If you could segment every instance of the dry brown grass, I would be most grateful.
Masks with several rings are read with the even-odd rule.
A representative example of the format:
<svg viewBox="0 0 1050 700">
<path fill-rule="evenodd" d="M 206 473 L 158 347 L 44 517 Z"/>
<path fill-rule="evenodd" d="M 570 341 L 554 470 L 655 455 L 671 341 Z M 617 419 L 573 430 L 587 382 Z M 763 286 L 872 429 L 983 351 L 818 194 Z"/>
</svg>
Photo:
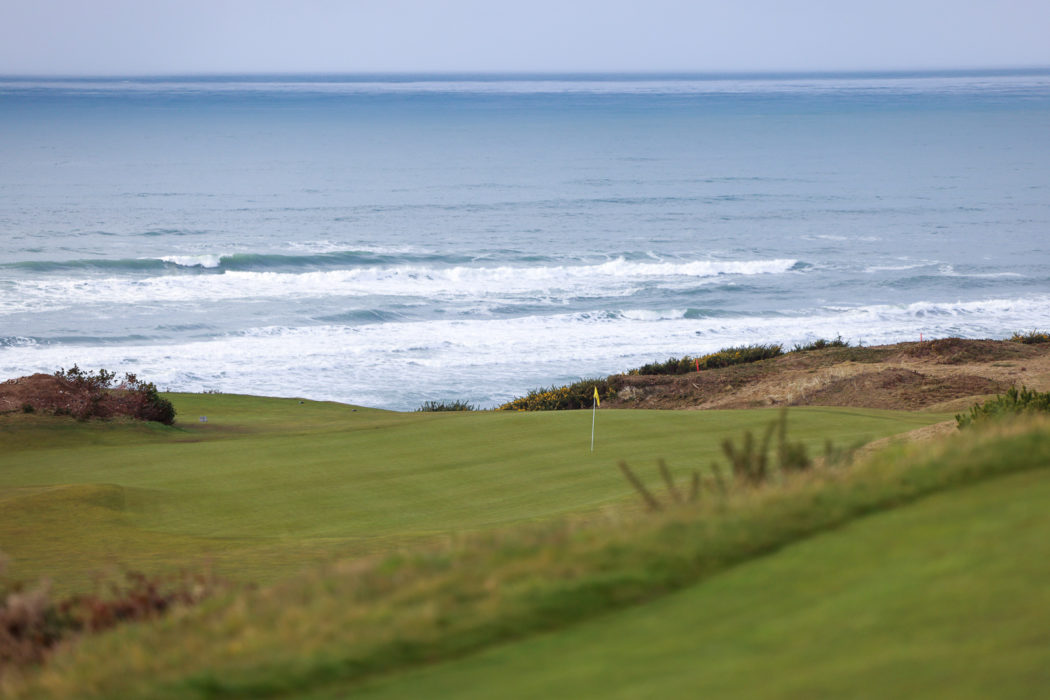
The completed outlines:
<svg viewBox="0 0 1050 700">
<path fill-rule="evenodd" d="M 724 409 L 803 405 L 838 406 L 892 409 L 957 411 L 1013 385 L 1024 385 L 1040 390 L 1050 390 L 1050 345 L 1027 345 L 1006 341 L 950 339 L 863 348 L 831 348 L 787 355 L 749 365 L 716 369 L 675 376 L 626 376 L 618 379 L 624 384 L 617 396 L 606 400 L 609 407 Z"/>
</svg>

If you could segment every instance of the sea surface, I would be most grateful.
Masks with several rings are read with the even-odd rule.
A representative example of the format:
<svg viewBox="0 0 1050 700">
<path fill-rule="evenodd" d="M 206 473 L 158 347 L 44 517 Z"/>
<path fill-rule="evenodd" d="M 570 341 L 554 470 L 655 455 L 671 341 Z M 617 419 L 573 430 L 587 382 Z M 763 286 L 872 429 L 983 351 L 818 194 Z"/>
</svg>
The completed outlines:
<svg viewBox="0 0 1050 700">
<path fill-rule="evenodd" d="M 1003 338 L 1019 330 L 1050 329 L 1050 71 L 884 75 L 282 76 L 71 79 L 0 78 L 0 379 L 73 366 L 133 372 L 165 389 L 308 397 L 410 411 L 425 401 L 460 399 L 488 408 L 538 387 L 621 371 L 652 361 L 744 344 L 835 338 L 870 344 L 946 336 Z"/>
</svg>

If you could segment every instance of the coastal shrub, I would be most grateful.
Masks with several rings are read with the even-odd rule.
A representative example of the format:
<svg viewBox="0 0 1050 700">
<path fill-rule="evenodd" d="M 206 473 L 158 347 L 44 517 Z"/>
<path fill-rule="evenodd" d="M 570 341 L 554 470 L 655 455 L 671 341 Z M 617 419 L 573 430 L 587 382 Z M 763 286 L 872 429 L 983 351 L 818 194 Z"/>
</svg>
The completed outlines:
<svg viewBox="0 0 1050 700">
<path fill-rule="evenodd" d="M 124 414 L 141 420 L 158 422 L 168 425 L 174 424 L 175 412 L 173 404 L 159 395 L 155 384 L 139 380 L 135 374 L 127 373 L 119 382 L 115 373 L 100 368 L 97 372 L 84 371 L 75 365 L 69 369 L 60 369 L 54 375 L 82 393 L 80 400 L 73 406 L 55 410 L 56 415 L 69 414 L 81 420 L 97 417 L 105 418 L 115 414 Z"/>
<path fill-rule="evenodd" d="M 973 406 L 968 414 L 956 414 L 957 425 L 961 429 L 966 428 L 972 425 L 1012 415 L 1027 413 L 1050 413 L 1050 392 L 1038 392 L 1022 386 L 1019 390 L 1017 387 L 1010 387 L 1005 394 L 998 395 L 994 398 Z"/>
<path fill-rule="evenodd" d="M 780 356 L 784 353 L 781 344 L 756 344 L 744 346 L 726 348 L 699 358 L 699 365 L 701 370 L 718 368 L 741 364 L 751 363 Z"/>
<path fill-rule="evenodd" d="M 783 348 L 781 344 L 756 344 L 750 345 L 724 348 L 716 352 L 698 357 L 685 356 L 681 358 L 670 357 L 667 361 L 647 364 L 629 372 L 633 375 L 666 375 L 685 374 L 693 371 L 720 368 L 734 365 L 750 363 L 783 355 Z"/>
<path fill-rule="evenodd" d="M 1039 344 L 1050 343 L 1050 332 L 1032 330 L 1026 333 L 1015 332 L 1009 339 L 1012 342 L 1027 344 Z"/>
<path fill-rule="evenodd" d="M 842 339 L 840 335 L 833 340 L 821 339 L 803 345 L 799 344 L 794 345 L 792 352 L 802 352 L 822 349 L 832 347 L 849 347 L 849 342 Z"/>
<path fill-rule="evenodd" d="M 450 412 L 473 411 L 478 410 L 476 406 L 467 402 L 460 400 L 451 401 L 443 400 L 441 401 L 426 401 L 415 410 L 418 412 Z"/>
<path fill-rule="evenodd" d="M 612 397 L 615 392 L 614 384 L 610 378 L 594 378 L 581 380 L 569 385 L 532 390 L 526 396 L 517 398 L 498 407 L 497 410 L 540 411 L 549 410 L 570 410 L 592 407 L 596 387 L 601 401 Z"/>
<path fill-rule="evenodd" d="M 693 357 L 687 356 L 680 357 L 682 358 L 672 357 L 663 362 L 648 363 L 630 372 L 630 374 L 637 375 L 676 375 L 689 373 L 696 370 L 696 361 Z"/>
</svg>

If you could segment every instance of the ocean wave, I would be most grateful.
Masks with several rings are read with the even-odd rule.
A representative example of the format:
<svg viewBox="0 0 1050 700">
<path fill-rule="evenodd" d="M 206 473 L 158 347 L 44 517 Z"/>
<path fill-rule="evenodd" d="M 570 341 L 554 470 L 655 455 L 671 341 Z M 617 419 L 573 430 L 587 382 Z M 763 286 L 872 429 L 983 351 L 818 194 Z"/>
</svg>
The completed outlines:
<svg viewBox="0 0 1050 700">
<path fill-rule="evenodd" d="M 84 367 L 136 372 L 165 388 L 196 391 L 207 389 L 284 396 L 304 396 L 410 410 L 432 396 L 463 396 L 495 403 L 541 385 L 624 370 L 673 355 L 708 353 L 724 347 L 761 342 L 797 343 L 840 335 L 853 343 L 876 344 L 929 337 L 1005 337 L 1017 329 L 1050 326 L 1050 295 L 951 302 L 923 301 L 902 305 L 830 306 L 804 313 L 691 318 L 688 310 L 668 309 L 644 313 L 629 309 L 487 319 L 396 320 L 353 326 L 331 323 L 308 326 L 269 326 L 182 342 L 135 342 L 75 346 L 18 343 L 0 347 L 0 376 L 17 376 L 34 371 L 50 371 L 74 361 Z"/>
<path fill-rule="evenodd" d="M 159 259 L 163 262 L 168 263 L 181 267 L 198 267 L 208 269 L 218 268 L 227 256 L 217 255 L 175 255 L 173 256 L 164 256 Z"/>
<path fill-rule="evenodd" d="M 0 291 L 0 311 L 14 312 L 66 308 L 75 304 L 110 304 L 156 302 L 201 302 L 246 299 L 302 298 L 375 295 L 461 299 L 530 294 L 540 298 L 553 293 L 560 297 L 632 295 L 642 285 L 675 289 L 734 276 L 777 274 L 801 271 L 799 260 L 789 259 L 732 261 L 638 262 L 619 257 L 599 264 L 539 266 L 371 265 L 345 269 L 296 272 L 223 270 L 220 274 L 195 276 L 169 275 L 140 278 L 89 278 L 17 280 Z M 222 258 L 222 265 L 236 265 L 239 255 Z M 193 258 L 185 263 L 206 264 L 208 260 Z"/>
<path fill-rule="evenodd" d="M 144 259 L 86 259 L 22 261 L 6 263 L 0 263 L 0 270 L 7 269 L 35 273 L 72 272 L 81 271 L 146 272 L 162 271 L 165 267 L 164 260 L 143 258 Z"/>
<path fill-rule="evenodd" d="M 1012 277 L 1016 278 L 1025 277 L 1020 273 L 1007 271 L 1003 272 L 984 273 L 978 272 L 958 272 L 953 265 L 945 264 L 939 266 L 938 271 L 940 275 L 948 277 L 957 277 L 981 279 L 985 279 L 1008 278 Z"/>
<path fill-rule="evenodd" d="M 32 338 L 21 336 L 0 336 L 0 348 L 17 347 L 26 347 L 36 345 L 37 341 Z"/>
<path fill-rule="evenodd" d="M 924 262 L 915 262 L 917 263 L 893 265 L 875 265 L 864 268 L 864 273 L 871 274 L 881 272 L 896 272 L 920 268 L 929 266 L 936 263 Z"/>
</svg>

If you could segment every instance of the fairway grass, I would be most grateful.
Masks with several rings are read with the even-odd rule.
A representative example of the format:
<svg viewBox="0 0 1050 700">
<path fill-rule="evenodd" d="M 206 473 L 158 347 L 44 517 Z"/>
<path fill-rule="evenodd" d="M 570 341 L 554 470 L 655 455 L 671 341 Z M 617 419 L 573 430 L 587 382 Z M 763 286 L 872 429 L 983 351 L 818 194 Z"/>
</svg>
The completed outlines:
<svg viewBox="0 0 1050 700">
<path fill-rule="evenodd" d="M 989 673 L 978 682 L 991 684 L 1004 667 L 1019 677 L 1014 688 L 1038 681 L 1044 667 L 1039 639 L 1047 603 L 1038 590 L 1045 572 L 1045 482 L 1036 477 L 1050 465 L 1050 432 L 1045 421 L 964 433 L 938 443 L 891 448 L 847 469 L 818 470 L 755 490 L 735 488 L 724 501 L 709 492 L 700 503 L 651 514 L 625 507 L 477 530 L 310 569 L 267 586 L 238 591 L 151 623 L 127 626 L 83 638 L 26 679 L 7 682 L 11 696 L 159 698 L 208 697 L 332 697 L 404 682 L 407 695 L 431 685 L 414 670 L 430 665 L 435 689 L 457 697 L 456 685 L 471 682 L 474 661 L 498 665 L 501 646 L 543 659 L 543 644 L 633 614 L 679 615 L 673 601 L 723 585 L 702 610 L 711 615 L 638 632 L 640 644 L 667 651 L 663 667 L 692 668 L 703 661 L 686 651 L 699 625 L 711 625 L 717 636 L 699 642 L 701 650 L 721 646 L 728 672 L 703 679 L 684 671 L 654 680 L 630 664 L 631 642 L 590 631 L 592 641 L 605 638 L 625 688 L 665 688 L 671 697 L 695 683 L 733 695 L 733 673 L 750 674 L 757 685 L 768 675 L 752 663 L 765 654 L 785 654 L 773 664 L 789 694 L 867 694 L 851 680 L 855 671 L 867 682 L 884 670 L 912 679 L 900 688 L 921 688 L 953 670 L 950 659 L 958 652 L 971 661 L 983 648 Z M 794 566 L 744 578 L 739 599 L 719 581 L 791 552 L 834 532 L 862 534 L 825 552 L 806 554 Z M 865 534 L 864 517 L 877 524 L 886 512 L 935 495 L 971 494 L 972 502 L 894 525 L 888 534 Z M 600 673 L 605 652 L 599 644 L 574 662 Z M 1012 477 L 1032 476 L 1013 492 L 995 492 Z M 536 681 L 559 684 L 564 668 Z M 969 635 L 956 653 L 951 646 L 955 634 Z M 502 680 L 509 688 L 520 680 L 510 672 Z M 591 683 L 585 673 L 574 680 L 581 688 Z M 795 662 L 813 664 L 813 671 L 793 668 Z M 850 645 L 862 658 L 837 651 Z M 663 597 L 672 608 L 650 607 Z M 923 676 L 926 659 L 935 666 Z M 976 567 L 973 579 L 960 574 Z"/>
<path fill-rule="evenodd" d="M 589 452 L 590 412 L 508 413 L 396 413 L 332 403 L 226 395 L 173 394 L 179 418 L 176 427 L 17 415 L 0 417 L 0 549 L 13 557 L 13 574 L 26 580 L 49 576 L 59 591 L 86 590 L 98 576 L 127 568 L 153 573 L 208 566 L 219 576 L 258 583 L 274 581 L 305 566 L 331 559 L 382 552 L 452 533 L 500 527 L 520 521 L 542 521 L 571 513 L 595 513 L 634 497 L 615 465 L 626 459 L 644 479 L 656 484 L 655 460 L 662 457 L 681 474 L 721 458 L 719 442 L 772 421 L 776 411 L 599 411 L 595 452 Z M 891 435 L 945 419 L 942 415 L 856 409 L 802 408 L 790 411 L 789 434 L 817 451 L 827 437 L 845 445 Z"/>
<path fill-rule="evenodd" d="M 676 594 L 555 633 L 493 648 L 467 658 L 405 673 L 354 690 L 353 698 L 582 698 L 840 698 L 844 697 L 923 698 L 1030 698 L 1043 696 L 1050 684 L 1050 470 L 1043 469 L 932 496 L 915 504 L 867 518 L 742 565 Z M 343 687 L 298 696 L 318 700 L 346 697 Z"/>
</svg>

